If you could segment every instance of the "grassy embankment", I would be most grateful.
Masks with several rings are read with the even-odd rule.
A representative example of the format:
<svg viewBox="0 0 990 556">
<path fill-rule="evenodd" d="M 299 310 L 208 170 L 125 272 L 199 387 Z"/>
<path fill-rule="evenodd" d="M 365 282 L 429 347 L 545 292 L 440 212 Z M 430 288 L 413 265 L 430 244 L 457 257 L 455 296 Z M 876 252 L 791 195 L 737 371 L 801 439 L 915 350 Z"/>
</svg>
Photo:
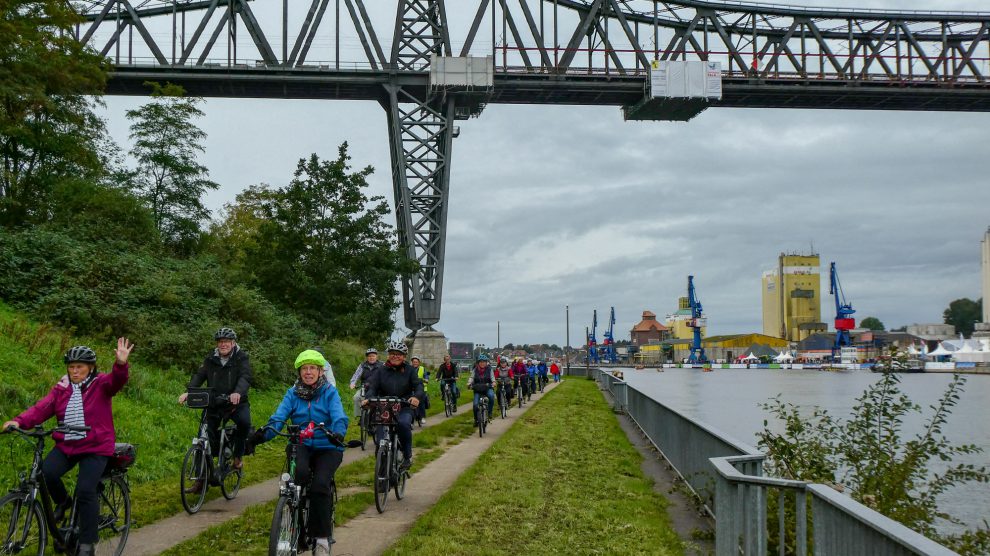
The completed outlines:
<svg viewBox="0 0 990 556">
<path fill-rule="evenodd" d="M 139 338 L 133 338 L 138 345 L 133 355 L 130 382 L 114 400 L 114 415 L 118 441 L 138 444 L 138 461 L 130 472 L 134 526 L 138 527 L 182 511 L 178 493 L 178 481 L 182 459 L 191 439 L 197 432 L 199 412 L 178 406 L 175 401 L 185 387 L 191 373 L 201 361 L 201 354 L 190 355 L 188 369 L 160 369 L 141 361 Z M 86 342 L 97 350 L 101 371 L 108 371 L 112 356 L 112 346 L 77 337 L 49 325 L 32 322 L 0 302 L 0 419 L 11 419 L 46 394 L 65 372 L 61 357 L 68 346 Z M 350 415 L 352 391 L 346 386 L 351 373 L 363 356 L 363 347 L 348 342 L 334 341 L 328 347 L 346 412 Z M 270 479 L 281 471 L 284 453 L 281 446 L 272 443 L 259 447 L 257 455 L 246 460 L 243 486 Z M 1 485 L 12 485 L 16 478 L 16 471 L 24 468 L 31 454 L 30 445 L 12 435 L 4 435 L 0 440 L 0 460 L 9 462 L 0 473 Z M 261 424 L 274 411 L 285 392 L 284 387 L 265 390 L 252 390 L 250 397 L 254 423 Z M 429 413 L 442 412 L 442 405 L 434 403 Z M 349 437 L 357 434 L 356 422 L 352 419 Z M 211 489 L 209 497 L 219 496 L 219 489 Z M 211 346 L 208 338 L 204 343 L 204 355 Z M 70 473 L 69 482 L 74 480 L 74 473 Z"/>
<path fill-rule="evenodd" d="M 665 498 L 654 492 L 652 483 L 640 470 L 641 456 L 629 443 L 611 411 L 598 394 L 594 382 L 569 379 L 549 393 L 485 453 L 387 554 L 433 553 L 438 554 L 681 554 L 684 548 L 668 521 Z"/>
</svg>

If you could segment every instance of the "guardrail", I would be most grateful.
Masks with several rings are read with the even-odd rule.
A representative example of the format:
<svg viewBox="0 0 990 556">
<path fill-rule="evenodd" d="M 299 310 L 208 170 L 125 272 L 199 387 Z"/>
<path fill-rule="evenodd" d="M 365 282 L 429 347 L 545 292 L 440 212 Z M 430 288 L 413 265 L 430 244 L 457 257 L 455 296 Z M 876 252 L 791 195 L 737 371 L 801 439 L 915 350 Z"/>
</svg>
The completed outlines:
<svg viewBox="0 0 990 556">
<path fill-rule="evenodd" d="M 593 368 L 594 379 L 611 395 L 615 409 L 626 413 L 639 427 L 701 501 L 716 523 L 716 553 L 720 556 L 779 554 L 827 556 L 895 556 L 908 555 L 949 556 L 957 553 L 839 493 L 829 486 L 763 476 L 764 454 L 716 429 L 688 417 L 648 396 L 607 372 Z"/>
</svg>

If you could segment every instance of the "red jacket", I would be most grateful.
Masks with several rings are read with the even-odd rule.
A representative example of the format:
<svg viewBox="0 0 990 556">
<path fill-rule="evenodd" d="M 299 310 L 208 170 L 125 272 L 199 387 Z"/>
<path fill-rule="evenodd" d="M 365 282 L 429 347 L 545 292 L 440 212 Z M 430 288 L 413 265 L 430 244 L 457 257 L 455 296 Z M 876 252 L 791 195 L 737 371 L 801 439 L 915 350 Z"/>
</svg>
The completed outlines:
<svg viewBox="0 0 990 556">
<path fill-rule="evenodd" d="M 114 453 L 115 433 L 112 414 L 112 397 L 122 389 L 129 377 L 129 367 L 126 363 L 122 365 L 114 363 L 111 373 L 99 374 L 82 392 L 82 399 L 85 422 L 91 429 L 84 438 L 79 440 L 65 441 L 63 433 L 54 433 L 52 437 L 57 447 L 67 456 L 85 454 L 110 456 Z M 63 422 L 72 390 L 68 377 L 64 376 L 51 390 L 48 395 L 14 419 L 22 429 L 32 428 L 55 416 L 58 422 Z"/>
<path fill-rule="evenodd" d="M 553 363 L 550 368 L 550 372 L 553 376 L 554 375 L 560 374 L 560 367 L 555 363 Z"/>
</svg>

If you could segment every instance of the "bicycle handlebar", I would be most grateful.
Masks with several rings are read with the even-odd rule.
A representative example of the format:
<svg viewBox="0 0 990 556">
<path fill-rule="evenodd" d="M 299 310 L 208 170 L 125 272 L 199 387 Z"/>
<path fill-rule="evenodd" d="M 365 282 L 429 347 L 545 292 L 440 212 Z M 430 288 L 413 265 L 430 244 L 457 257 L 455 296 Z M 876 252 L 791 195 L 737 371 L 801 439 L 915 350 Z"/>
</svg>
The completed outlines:
<svg viewBox="0 0 990 556">
<path fill-rule="evenodd" d="M 15 426 L 9 426 L 2 432 L 16 432 L 22 435 L 32 437 L 42 437 L 49 436 L 54 433 L 87 432 L 91 430 L 91 426 L 74 426 L 61 424 L 51 429 L 45 430 L 39 425 L 30 430 L 22 429 Z"/>
<path fill-rule="evenodd" d="M 277 436 L 291 438 L 298 436 L 301 438 L 312 438 L 313 434 L 318 431 L 323 433 L 330 443 L 339 447 L 347 447 L 342 440 L 342 436 L 339 440 L 336 435 L 326 427 L 325 423 L 311 423 L 305 428 L 299 425 L 294 424 L 290 424 L 286 421 L 276 421 L 273 423 L 280 423 L 286 425 L 287 432 L 282 432 L 277 429 L 271 424 L 267 424 L 259 430 L 270 430 Z M 311 431 L 308 436 L 303 436 L 307 431 Z"/>
<path fill-rule="evenodd" d="M 370 397 L 365 399 L 370 403 L 379 403 L 383 402 L 388 403 L 400 403 L 402 406 L 407 407 L 411 406 L 407 398 L 402 398 L 392 396 L 394 397 Z"/>
</svg>

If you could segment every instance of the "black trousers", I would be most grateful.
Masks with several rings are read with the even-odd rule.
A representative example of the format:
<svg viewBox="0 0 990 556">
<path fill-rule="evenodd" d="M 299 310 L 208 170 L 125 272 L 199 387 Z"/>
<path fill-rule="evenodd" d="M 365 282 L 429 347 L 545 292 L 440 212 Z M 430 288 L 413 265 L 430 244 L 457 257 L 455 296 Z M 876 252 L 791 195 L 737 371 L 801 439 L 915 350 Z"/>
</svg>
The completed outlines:
<svg viewBox="0 0 990 556">
<path fill-rule="evenodd" d="M 108 460 L 107 456 L 87 455 L 66 456 L 57 446 L 49 452 L 42 464 L 42 472 L 52 499 L 57 505 L 63 502 L 69 497 L 61 478 L 74 466 L 79 465 L 77 484 L 75 492 L 80 531 L 80 543 L 91 544 L 98 542 L 98 531 L 99 505 L 97 487 Z"/>
<path fill-rule="evenodd" d="M 330 483 L 342 461 L 343 453 L 337 450 L 313 450 L 304 445 L 298 448 L 296 461 L 295 480 L 298 485 L 308 485 L 309 501 L 310 510 L 307 530 L 314 538 L 325 538 L 329 536 L 330 530 Z"/>
<path fill-rule="evenodd" d="M 235 424 L 236 429 L 233 435 L 233 442 L 232 451 L 233 457 L 242 458 L 244 454 L 245 443 L 251 424 L 249 403 L 239 403 L 228 418 Z M 222 413 L 227 410 L 213 409 L 207 409 L 207 421 L 211 452 L 214 457 L 218 457 L 219 431 Z"/>
</svg>

